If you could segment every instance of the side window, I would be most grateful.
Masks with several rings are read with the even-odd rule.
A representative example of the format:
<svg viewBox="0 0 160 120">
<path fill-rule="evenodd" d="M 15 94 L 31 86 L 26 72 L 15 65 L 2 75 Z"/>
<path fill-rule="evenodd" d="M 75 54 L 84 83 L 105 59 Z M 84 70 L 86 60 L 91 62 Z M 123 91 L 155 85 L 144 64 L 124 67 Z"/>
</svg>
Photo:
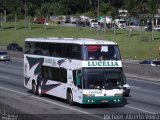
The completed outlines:
<svg viewBox="0 0 160 120">
<path fill-rule="evenodd" d="M 76 86 L 77 78 L 81 73 L 81 70 L 73 70 L 73 81 L 75 86 Z M 82 76 L 80 80 L 80 85 L 77 87 L 82 88 Z"/>
<path fill-rule="evenodd" d="M 79 45 L 72 45 L 71 52 L 71 58 L 76 59 L 81 59 L 81 46 Z"/>
<path fill-rule="evenodd" d="M 81 70 L 78 70 L 77 72 L 77 76 L 81 75 L 80 80 L 80 85 L 77 87 L 82 88 L 82 83 L 83 77 L 82 79 L 82 74 Z"/>
<path fill-rule="evenodd" d="M 41 43 L 36 43 L 35 41 L 35 50 L 33 52 L 34 55 L 43 55 L 43 53 L 41 47 Z"/>
<path fill-rule="evenodd" d="M 29 42 L 25 42 L 25 54 L 32 54 L 31 49 L 31 43 Z"/>
<path fill-rule="evenodd" d="M 76 85 L 76 78 L 77 74 L 76 76 L 76 70 L 73 70 L 73 80 L 75 87 Z"/>
<path fill-rule="evenodd" d="M 71 45 L 69 44 L 64 44 L 63 47 L 63 57 L 66 58 L 70 58 L 71 54 L 70 55 L 71 51 Z"/>
<path fill-rule="evenodd" d="M 33 52 L 35 49 L 35 43 L 33 42 L 26 42 L 25 45 L 25 54 L 33 54 Z"/>
<path fill-rule="evenodd" d="M 60 81 L 64 83 L 67 83 L 67 70 L 62 68 L 60 68 Z"/>
<path fill-rule="evenodd" d="M 56 44 L 56 55 L 57 57 L 61 57 L 63 48 L 62 49 L 62 44 L 58 44 L 60 43 Z"/>
<path fill-rule="evenodd" d="M 55 57 L 56 55 L 56 44 L 54 43 L 48 43 L 48 47 L 49 55 Z"/>
<path fill-rule="evenodd" d="M 62 68 L 55 68 L 46 66 L 42 66 L 42 76 L 43 78 L 55 81 L 65 83 L 67 83 L 67 70 Z"/>
<path fill-rule="evenodd" d="M 48 47 L 48 43 L 43 43 L 41 46 L 42 52 L 44 56 L 48 56 L 49 54 Z"/>
<path fill-rule="evenodd" d="M 42 66 L 42 74 L 43 72 L 42 76 L 43 78 L 48 79 L 49 79 L 48 74 L 48 73 L 47 69 L 48 71 L 47 67 Z"/>
</svg>

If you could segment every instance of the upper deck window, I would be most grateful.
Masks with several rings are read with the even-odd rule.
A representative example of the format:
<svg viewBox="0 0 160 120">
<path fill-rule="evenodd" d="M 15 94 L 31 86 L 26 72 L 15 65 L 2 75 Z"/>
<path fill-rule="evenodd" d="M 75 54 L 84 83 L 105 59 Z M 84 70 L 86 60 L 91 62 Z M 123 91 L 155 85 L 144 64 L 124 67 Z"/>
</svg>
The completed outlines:
<svg viewBox="0 0 160 120">
<path fill-rule="evenodd" d="M 89 46 L 84 46 L 83 49 L 84 49 L 83 52 L 84 57 L 82 57 L 86 60 L 119 60 L 121 59 L 119 49 L 117 45 L 87 45 Z"/>
<path fill-rule="evenodd" d="M 39 55 L 44 56 L 57 57 L 66 58 L 80 60 L 82 59 L 81 46 L 82 45 L 74 44 L 60 43 L 56 43 L 40 42 L 27 42 L 29 41 L 25 42 L 25 54 Z"/>
</svg>

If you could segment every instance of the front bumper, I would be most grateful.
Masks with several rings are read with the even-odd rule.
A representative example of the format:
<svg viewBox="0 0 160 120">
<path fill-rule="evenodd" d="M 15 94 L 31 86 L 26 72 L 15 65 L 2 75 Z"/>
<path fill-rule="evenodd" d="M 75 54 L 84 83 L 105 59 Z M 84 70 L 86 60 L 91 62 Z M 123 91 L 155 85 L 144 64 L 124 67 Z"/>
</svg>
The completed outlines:
<svg viewBox="0 0 160 120">
<path fill-rule="evenodd" d="M 108 104 L 115 103 L 122 103 L 123 97 L 121 96 L 103 96 L 101 97 L 84 97 L 83 100 L 83 104 L 107 104 L 110 103 Z"/>
</svg>

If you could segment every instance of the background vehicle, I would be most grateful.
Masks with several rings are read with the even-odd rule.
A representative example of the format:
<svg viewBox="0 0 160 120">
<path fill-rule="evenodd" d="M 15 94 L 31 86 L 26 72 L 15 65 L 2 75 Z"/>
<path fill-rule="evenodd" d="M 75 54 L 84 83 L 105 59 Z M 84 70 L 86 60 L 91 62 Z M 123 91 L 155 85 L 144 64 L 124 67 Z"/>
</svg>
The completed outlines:
<svg viewBox="0 0 160 120">
<path fill-rule="evenodd" d="M 140 64 L 144 64 L 154 66 L 159 66 L 160 65 L 160 61 L 150 60 L 144 60 L 146 61 L 141 61 Z"/>
<path fill-rule="evenodd" d="M 61 98 L 66 99 L 68 103 L 72 105 L 75 102 L 82 104 L 93 104 L 122 103 L 123 99 L 123 86 L 126 82 L 123 72 L 121 58 L 118 46 L 116 43 L 110 41 L 96 40 L 85 38 L 81 39 L 67 38 L 29 38 L 25 40 L 24 68 L 24 86 L 29 89 L 33 91 L 34 94 L 38 94 L 40 96 L 44 94 L 49 94 Z"/>
<path fill-rule="evenodd" d="M 76 17 L 71 16 L 70 19 L 70 23 L 75 24 L 79 19 Z"/>
<path fill-rule="evenodd" d="M 155 26 L 154 29 L 156 31 L 160 32 L 160 24 L 159 26 Z"/>
<path fill-rule="evenodd" d="M 32 22 L 39 24 L 44 24 L 45 22 L 45 18 L 43 17 L 39 18 L 34 18 Z"/>
<path fill-rule="evenodd" d="M 116 24 L 118 28 L 123 29 L 127 28 L 126 27 L 126 21 L 122 19 L 116 19 L 115 21 L 115 25 Z"/>
<path fill-rule="evenodd" d="M 23 49 L 16 43 L 12 43 L 7 46 L 7 50 L 17 51 L 21 51 L 22 53 Z"/>
<path fill-rule="evenodd" d="M 98 21 L 95 19 L 91 19 L 89 20 L 91 28 L 97 28 L 98 26 Z"/>
<path fill-rule="evenodd" d="M 153 61 L 153 62 L 156 66 L 160 66 L 160 61 Z"/>
<path fill-rule="evenodd" d="M 123 85 L 123 95 L 127 97 L 130 96 L 130 90 L 131 92 L 130 87 L 128 84 L 124 84 L 126 85 Z"/>
<path fill-rule="evenodd" d="M 9 54 L 5 51 L 0 51 L 0 60 L 10 60 L 10 58 Z"/>
</svg>

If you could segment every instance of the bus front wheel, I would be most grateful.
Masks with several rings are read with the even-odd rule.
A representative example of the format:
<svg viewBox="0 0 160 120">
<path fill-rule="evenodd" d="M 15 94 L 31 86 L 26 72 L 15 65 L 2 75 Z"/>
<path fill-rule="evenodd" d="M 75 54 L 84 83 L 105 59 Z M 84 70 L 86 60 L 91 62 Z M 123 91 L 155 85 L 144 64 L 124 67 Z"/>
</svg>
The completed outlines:
<svg viewBox="0 0 160 120">
<path fill-rule="evenodd" d="M 73 99 L 73 95 L 71 90 L 70 89 L 67 93 L 67 103 L 71 105 L 74 105 Z"/>
</svg>

